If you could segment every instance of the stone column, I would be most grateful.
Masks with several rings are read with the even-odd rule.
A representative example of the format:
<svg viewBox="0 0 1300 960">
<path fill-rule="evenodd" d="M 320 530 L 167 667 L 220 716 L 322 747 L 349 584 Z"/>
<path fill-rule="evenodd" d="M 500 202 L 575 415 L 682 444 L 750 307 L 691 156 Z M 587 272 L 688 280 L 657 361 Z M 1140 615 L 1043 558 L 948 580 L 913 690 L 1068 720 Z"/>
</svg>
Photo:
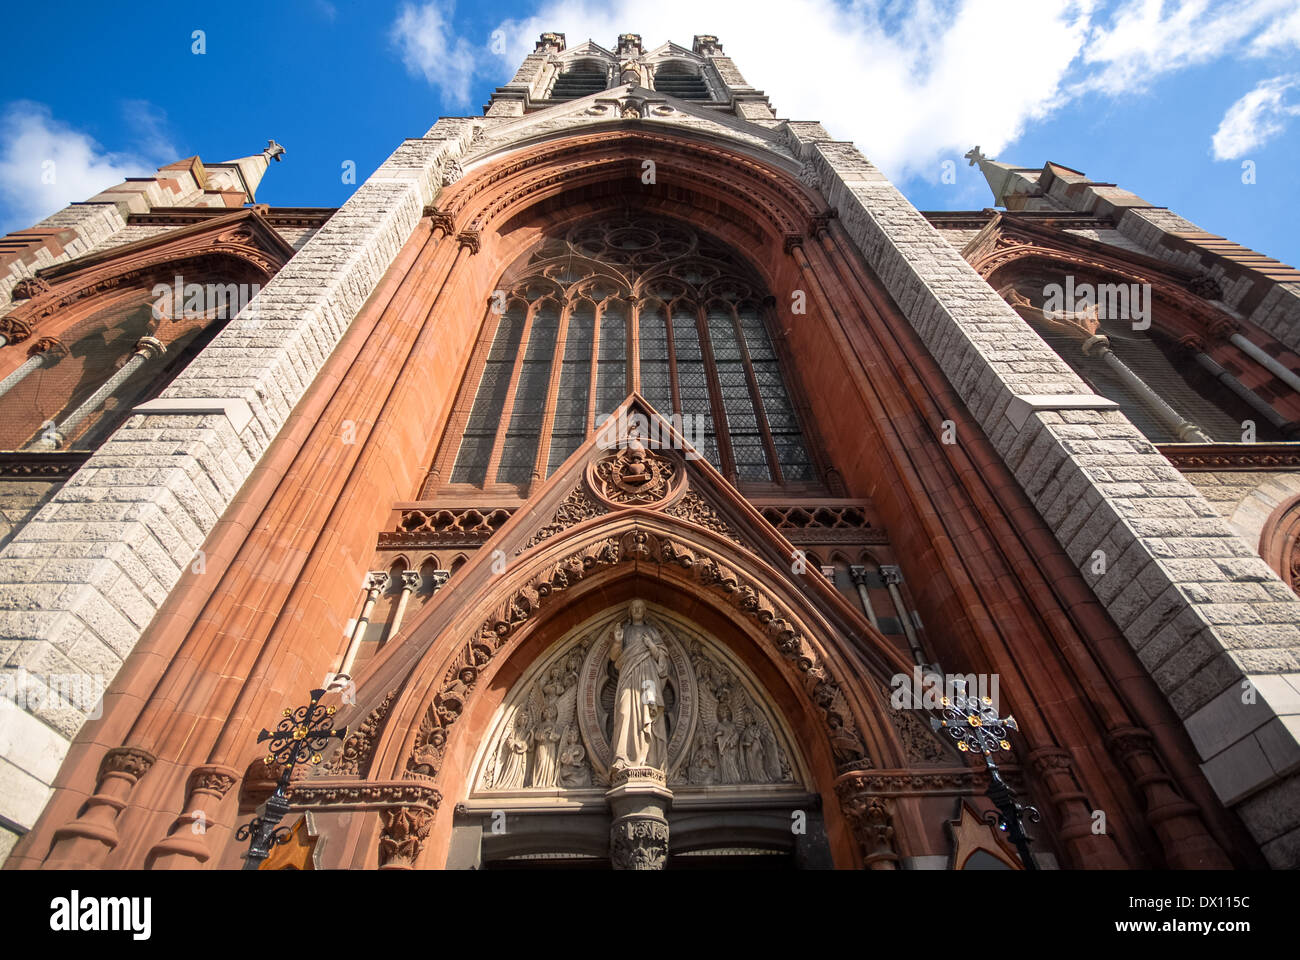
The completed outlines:
<svg viewBox="0 0 1300 960">
<path fill-rule="evenodd" d="M 61 342 L 53 338 L 43 338 L 31 346 L 29 359 L 2 380 L 0 380 L 0 397 L 2 397 L 21 382 L 35 370 L 52 366 L 68 352 Z"/>
<path fill-rule="evenodd" d="M 1141 790 L 1145 804 L 1145 815 L 1147 822 L 1162 843 L 1167 867 L 1174 869 L 1232 869 L 1232 863 L 1207 830 L 1201 817 L 1199 807 L 1182 797 L 1156 754 L 1152 736 L 1148 731 L 1133 726 L 1109 731 L 1107 745 L 1118 764 Z"/>
<path fill-rule="evenodd" d="M 664 772 L 653 767 L 637 767 L 616 771 L 612 775 L 613 786 L 605 795 L 613 816 L 610 833 L 610 856 L 614 870 L 662 870 L 666 865 L 668 856 L 669 830 L 666 812 L 673 795 L 666 786 Z"/>
<path fill-rule="evenodd" d="M 352 669 L 366 631 L 373 608 L 380 594 L 388 587 L 389 575 L 386 571 L 373 571 L 367 574 L 367 594 L 361 614 L 355 626 L 342 664 L 333 682 L 337 683 L 350 681 Z"/>
<path fill-rule="evenodd" d="M 1249 405 L 1274 426 L 1288 434 L 1294 433 L 1297 427 L 1262 397 L 1246 386 L 1208 355 L 1204 351 L 1202 342 L 1197 337 L 1186 337 L 1179 344 L 1189 351 L 1198 364 Z"/>
<path fill-rule="evenodd" d="M 421 577 L 418 570 L 406 570 L 400 574 L 401 584 L 399 598 L 392 617 L 389 633 L 390 638 L 396 635 L 402 623 L 409 598 L 412 592 L 419 587 Z M 434 592 L 435 594 L 439 586 L 435 580 Z"/>
<path fill-rule="evenodd" d="M 879 628 L 879 624 L 869 597 L 869 593 L 866 581 L 866 567 L 862 565 L 851 565 L 850 570 L 851 578 L 856 588 L 865 614 L 873 627 Z"/>
<path fill-rule="evenodd" d="M 899 587 L 902 581 L 901 569 L 895 565 L 881 565 L 880 571 L 889 592 L 914 659 L 917 664 L 925 664 L 925 655 L 916 633 Z"/>
<path fill-rule="evenodd" d="M 1228 340 L 1293 389 L 1300 393 L 1300 378 L 1295 373 L 1284 366 L 1257 345 L 1247 339 L 1239 333 L 1233 332 L 1228 338 Z"/>
<path fill-rule="evenodd" d="M 154 337 L 145 336 L 138 342 L 136 350 L 119 370 L 63 421 L 44 433 L 38 440 L 29 445 L 29 450 L 58 450 L 64 445 L 67 436 L 89 416 L 100 408 L 106 400 L 148 360 L 166 353 L 166 346 Z"/>
<path fill-rule="evenodd" d="M 1113 353 L 1109 346 L 1108 337 L 1095 334 L 1083 343 L 1081 349 L 1086 356 L 1099 356 L 1134 392 L 1140 401 L 1151 412 L 1183 442 L 1210 443 L 1215 442 L 1196 425 L 1186 420 Z"/>
<path fill-rule="evenodd" d="M 194 769 L 187 782 L 185 811 L 174 823 L 167 836 L 153 846 L 146 857 L 146 869 L 192 868 L 209 860 L 212 854 L 207 842 L 207 834 L 214 822 L 217 809 L 228 791 L 239 779 L 239 771 L 220 765 L 202 765 Z"/>
<path fill-rule="evenodd" d="M 110 749 L 100 763 L 95 794 L 87 800 L 82 814 L 74 821 L 56 831 L 52 847 L 44 863 L 44 867 L 83 869 L 100 867 L 119 843 L 115 820 L 124 807 L 135 785 L 155 763 L 156 755 L 139 747 L 124 746 Z"/>
</svg>

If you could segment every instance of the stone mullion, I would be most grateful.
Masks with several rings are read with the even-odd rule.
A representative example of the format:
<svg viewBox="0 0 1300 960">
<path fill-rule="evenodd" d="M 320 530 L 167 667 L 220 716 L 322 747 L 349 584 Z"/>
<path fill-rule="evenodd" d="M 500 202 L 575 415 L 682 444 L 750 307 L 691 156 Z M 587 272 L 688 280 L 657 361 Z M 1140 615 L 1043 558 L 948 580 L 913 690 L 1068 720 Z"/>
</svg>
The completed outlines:
<svg viewBox="0 0 1300 960">
<path fill-rule="evenodd" d="M 508 384 L 504 396 L 501 418 L 488 463 L 484 480 L 484 490 L 489 488 L 496 483 L 496 476 L 513 412 L 517 388 L 529 342 L 533 323 L 540 301 L 529 305 Z"/>
<path fill-rule="evenodd" d="M 543 419 L 532 476 L 533 485 L 546 477 L 549 460 L 549 454 L 556 412 L 556 405 L 562 374 L 566 347 L 568 326 L 574 303 L 570 300 L 562 306 L 557 332 L 548 385 Z"/>
<path fill-rule="evenodd" d="M 710 407 L 715 424 L 715 436 L 718 447 L 719 459 L 718 468 L 730 482 L 738 482 L 738 476 L 730 440 L 730 432 L 722 401 L 721 387 L 713 354 L 707 319 L 707 306 L 701 303 L 695 303 L 696 317 L 702 359 L 709 390 Z"/>
<path fill-rule="evenodd" d="M 421 495 L 423 499 L 430 499 L 453 470 L 466 426 L 471 415 L 487 360 L 505 311 L 498 313 L 489 309 L 473 354 L 459 385 L 457 399 L 438 447 L 438 452 L 422 487 Z M 497 321 L 488 332 L 488 319 L 494 315 Z"/>
<path fill-rule="evenodd" d="M 801 373 L 796 370 L 789 348 L 787 336 L 776 311 L 776 299 L 769 296 L 760 305 L 759 309 L 775 353 L 785 389 L 795 412 L 805 449 L 821 481 L 828 488 L 831 495 L 841 497 L 846 495 L 838 470 L 831 464 L 817 419 L 812 415 Z"/>
<path fill-rule="evenodd" d="M 629 298 L 627 319 L 628 329 L 626 358 L 628 362 L 628 372 L 627 381 L 629 393 L 641 393 L 640 372 L 640 354 L 639 311 L 637 302 Z"/>
<path fill-rule="evenodd" d="M 595 419 L 596 413 L 597 395 L 601 333 L 601 318 L 598 304 L 592 303 L 592 316 L 593 320 L 591 354 L 589 370 L 588 397 L 588 405 L 585 436 L 590 436 L 596 429 Z"/>
<path fill-rule="evenodd" d="M 735 331 L 741 354 L 756 420 L 769 462 L 771 480 L 778 484 L 784 483 L 783 473 L 780 466 L 761 394 L 737 311 L 731 306 L 733 327 Z"/>
<path fill-rule="evenodd" d="M 670 415 L 682 410 L 676 355 L 671 304 L 664 304 L 663 308 L 665 319 L 665 330 L 670 380 L 671 399 L 672 408 L 669 412 Z M 683 414 L 683 433 L 687 432 Z"/>
<path fill-rule="evenodd" d="M 1095 712 L 1088 718 L 1113 739 L 1122 731 L 1132 731 L 1130 709 L 1142 714 L 1140 697 L 1135 708 L 1114 688 L 1107 672 L 1102 669 L 1108 658 L 1085 640 L 1091 656 L 1085 655 L 1078 642 L 1066 635 L 1049 618 L 1048 629 L 1057 637 L 1056 647 L 1065 657 L 1077 677 L 1093 691 Z M 1173 828 L 1186 845 L 1192 837 L 1199 856 L 1210 862 L 1223 855 L 1201 818 L 1200 808 L 1190 804 L 1185 807 L 1172 807 L 1144 775 L 1134 776 L 1134 765 L 1121 763 L 1117 767 L 1128 774 L 1133 787 L 1145 797 L 1149 811 L 1147 820 L 1154 830 L 1162 819 L 1172 815 L 1185 819 Z M 836 242 L 824 235 L 821 245 L 846 290 L 855 288 L 878 315 L 884 306 L 872 292 L 869 279 Z M 1032 578 L 1025 586 L 1030 587 L 1040 576 L 1032 565 L 1017 565 Z M 963 474 L 969 476 L 983 476 L 982 472 L 972 462 Z M 965 458 L 965 450 L 956 445 L 952 450 L 952 456 Z M 1148 716 L 1142 716 L 1141 722 L 1159 724 L 1164 721 Z M 1008 543 L 1018 542 L 1018 538 L 1002 538 Z M 1151 753 L 1151 762 L 1158 762 Z"/>
</svg>

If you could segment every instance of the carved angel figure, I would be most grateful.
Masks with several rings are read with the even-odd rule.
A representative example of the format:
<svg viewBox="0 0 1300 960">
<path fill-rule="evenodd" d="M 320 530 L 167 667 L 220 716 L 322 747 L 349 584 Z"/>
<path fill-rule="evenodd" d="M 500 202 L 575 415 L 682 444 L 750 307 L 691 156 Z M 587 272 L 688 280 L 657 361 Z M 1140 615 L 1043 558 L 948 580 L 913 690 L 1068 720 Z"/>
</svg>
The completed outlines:
<svg viewBox="0 0 1300 960">
<path fill-rule="evenodd" d="M 530 767 L 531 776 L 529 786 L 539 788 L 551 788 L 557 785 L 561 747 L 569 728 L 576 729 L 577 673 L 566 676 L 561 666 L 557 665 L 549 670 L 530 690 L 527 709 L 529 713 L 541 719 L 531 735 L 533 751 Z"/>
</svg>

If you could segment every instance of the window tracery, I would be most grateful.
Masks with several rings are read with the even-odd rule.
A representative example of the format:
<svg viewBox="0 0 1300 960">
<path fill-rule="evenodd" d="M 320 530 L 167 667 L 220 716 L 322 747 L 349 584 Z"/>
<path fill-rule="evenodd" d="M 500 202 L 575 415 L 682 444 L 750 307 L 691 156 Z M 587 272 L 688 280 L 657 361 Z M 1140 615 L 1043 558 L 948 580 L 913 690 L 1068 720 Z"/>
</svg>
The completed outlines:
<svg viewBox="0 0 1300 960">
<path fill-rule="evenodd" d="M 764 319 L 766 291 L 753 271 L 720 242 L 681 223 L 656 216 L 626 213 L 580 224 L 548 238 L 508 269 L 489 305 L 482 342 L 458 401 L 458 415 L 442 442 L 433 473 L 456 485 L 525 487 L 553 473 L 632 391 L 639 391 L 661 414 L 699 417 L 698 448 L 707 459 L 738 484 L 820 486 L 820 473 L 813 461 L 775 347 Z"/>
</svg>

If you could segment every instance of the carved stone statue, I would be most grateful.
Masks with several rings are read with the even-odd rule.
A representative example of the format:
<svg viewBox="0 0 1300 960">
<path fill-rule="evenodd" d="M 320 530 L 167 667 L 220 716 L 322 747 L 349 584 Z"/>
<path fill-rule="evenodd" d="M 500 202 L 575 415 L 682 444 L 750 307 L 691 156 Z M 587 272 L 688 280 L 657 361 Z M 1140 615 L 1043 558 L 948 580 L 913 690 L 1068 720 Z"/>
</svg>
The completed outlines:
<svg viewBox="0 0 1300 960">
<path fill-rule="evenodd" d="M 739 767 L 739 732 L 732 720 L 730 707 L 725 701 L 718 704 L 717 717 L 717 725 L 714 736 L 719 764 L 719 774 L 721 782 L 727 784 L 735 784 L 743 781 Z"/>
<path fill-rule="evenodd" d="M 523 787 L 525 777 L 531 732 L 529 728 L 530 721 L 526 711 L 519 711 L 503 745 L 500 772 L 495 781 L 495 787 L 499 789 L 518 789 Z"/>
<path fill-rule="evenodd" d="M 532 786 L 542 788 L 555 786 L 558 746 L 561 735 L 557 722 L 557 711 L 555 705 L 547 705 L 543 719 L 534 731 L 533 738 L 536 746 L 533 761 Z"/>
<path fill-rule="evenodd" d="M 609 655 L 618 674 L 613 719 L 612 753 L 614 769 L 647 766 L 663 769 L 667 760 L 668 735 L 665 714 L 665 696 L 664 681 L 668 672 L 668 660 L 665 642 L 655 627 L 645 621 L 645 602 L 638 599 L 629 604 L 629 621 L 616 627 Z"/>
</svg>

